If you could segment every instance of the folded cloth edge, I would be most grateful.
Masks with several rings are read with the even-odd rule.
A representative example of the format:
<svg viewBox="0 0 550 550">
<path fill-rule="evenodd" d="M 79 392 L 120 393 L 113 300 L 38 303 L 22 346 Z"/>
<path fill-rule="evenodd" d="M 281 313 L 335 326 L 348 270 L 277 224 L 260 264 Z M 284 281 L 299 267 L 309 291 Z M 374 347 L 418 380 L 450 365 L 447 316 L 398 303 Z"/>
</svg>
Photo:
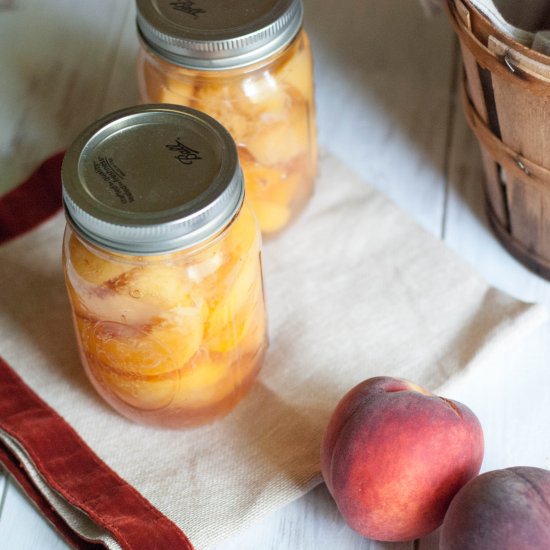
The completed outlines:
<svg viewBox="0 0 550 550">
<path fill-rule="evenodd" d="M 58 517 L 62 519 L 72 532 L 79 533 L 83 540 L 93 543 L 100 542 L 110 550 L 123 550 L 110 533 L 99 526 L 80 509 L 72 505 L 53 489 L 49 485 L 19 442 L 0 428 L 0 444 L 12 455 L 19 465 L 20 470 L 49 505 L 49 507 Z"/>
<path fill-rule="evenodd" d="M 64 152 L 59 152 L 42 162 L 25 181 L 4 195 L 0 197 L 0 244 L 25 233 L 36 227 L 59 211 L 62 205 L 61 194 L 61 168 Z"/>
<path fill-rule="evenodd" d="M 76 532 L 71 529 L 60 515 L 52 507 L 49 502 L 30 480 L 25 469 L 15 454 L 10 451 L 4 444 L 0 436 L 0 463 L 18 486 L 32 501 L 45 518 L 55 528 L 71 547 L 81 550 L 91 550 L 105 548 L 103 544 L 85 541 Z"/>
<path fill-rule="evenodd" d="M 70 504 L 80 510 L 101 528 L 110 533 L 123 549 L 136 550 L 158 546 L 193 550 L 193 546 L 182 531 L 139 493 L 99 459 L 68 423 L 32 391 L 4 360 L 0 357 L 0 428 L 22 447 L 28 456 L 26 468 L 33 464 L 37 471 L 30 474 L 20 460 L 18 472 L 14 473 L 14 447 L 9 445 L 0 432 L 0 438 L 3 444 L 0 450 L 0 459 L 9 458 L 8 469 L 26 489 L 32 483 L 33 489 L 31 496 L 35 497 L 40 488 L 32 479 L 37 472 L 48 486 Z M 51 519 L 52 509 L 47 510 L 43 507 L 47 498 L 43 493 L 41 499 L 32 498 Z M 74 544 L 75 538 L 67 540 Z M 6 454 L 7 445 L 11 452 Z"/>
<path fill-rule="evenodd" d="M 2 448 L 2 435 L 0 429 L 0 463 L 4 462 L 4 457 L 10 462 L 5 462 L 7 468 L 14 477 L 23 487 L 28 492 L 30 497 L 36 502 L 37 501 L 31 491 L 37 492 L 42 500 L 42 505 L 39 505 L 43 512 L 49 517 L 47 511 L 51 508 L 51 504 L 47 500 L 31 482 L 30 477 L 21 463 L 21 459 L 18 462 L 17 455 L 13 453 L 13 449 L 9 450 L 4 442 L 4 448 Z M 49 203 L 52 208 L 48 215 L 44 215 L 40 221 L 44 221 L 57 212 L 61 204 L 61 198 L 59 195 L 57 206 L 54 207 Z M 66 538 L 72 545 L 76 539 L 81 544 L 78 548 L 94 548 L 98 547 L 97 545 L 89 546 L 84 546 L 85 543 L 83 538 L 73 539 Z M 0 378 L 3 378 L 2 363 L 4 363 L 6 369 L 16 376 L 13 370 L 0 358 Z M 13 231 L 9 238 L 15 237 L 33 228 L 29 227 L 25 229 Z M 0 428 L 2 428 L 2 419 L 4 412 L 2 406 L 2 393 L 0 390 Z M 3 206 L 4 196 L 0 199 L 0 219 L 4 211 L 1 208 Z M 27 199 L 32 200 L 33 196 L 33 192 L 28 187 Z M 72 429 L 56 412 L 52 410 L 65 425 L 68 429 L 72 430 Z M 321 481 L 319 477 L 318 478 L 313 482 L 311 484 L 311 489 Z M 33 393 L 24 382 L 25 381 L 19 379 L 21 384 L 31 393 Z M 189 541 L 185 538 L 187 542 L 188 546 L 178 546 L 178 547 L 191 549 L 192 547 Z M 539 317 L 542 316 L 542 306 L 540 306 L 537 311 Z M 123 548 L 140 548 L 143 546 L 126 546 Z M 44 164 L 51 162 L 55 157 L 46 160 Z M 16 439 L 16 440 L 24 449 L 24 443 Z M 143 544 L 147 544 L 146 539 L 137 542 Z M 142 498 L 140 494 L 132 487 L 133 490 Z M 74 434 L 78 439 L 79 437 L 73 429 Z M 40 401 L 39 397 L 34 394 L 35 398 Z M 46 403 L 42 402 L 48 409 L 49 407 Z M 47 177 L 53 177 L 49 172 Z M 537 315 L 532 315 L 533 319 L 537 317 Z M 0 229 L 0 237 L 4 235 L 1 234 L 1 226 Z M 82 444 L 87 447 L 85 443 L 82 440 Z M 51 522 L 58 526 L 57 522 Z M 37 171 L 42 170 L 41 166 Z M 94 453 L 89 448 L 90 453 Z M 55 177 L 59 178 L 58 173 Z M 447 383 L 442 385 L 446 387 Z M 155 508 L 154 510 L 161 514 Z M 19 205 L 23 205 L 20 201 Z M 69 529 L 67 525 L 65 529 Z M 39 225 L 39 222 L 34 225 Z M 30 177 L 33 178 L 34 174 Z M 108 468 L 104 463 L 103 465 Z M 30 488 L 31 492 L 27 489 Z M 2 241 L 0 238 L 0 244 Z M 62 530 L 58 527 L 60 531 Z M 167 518 L 168 521 L 171 521 Z"/>
</svg>

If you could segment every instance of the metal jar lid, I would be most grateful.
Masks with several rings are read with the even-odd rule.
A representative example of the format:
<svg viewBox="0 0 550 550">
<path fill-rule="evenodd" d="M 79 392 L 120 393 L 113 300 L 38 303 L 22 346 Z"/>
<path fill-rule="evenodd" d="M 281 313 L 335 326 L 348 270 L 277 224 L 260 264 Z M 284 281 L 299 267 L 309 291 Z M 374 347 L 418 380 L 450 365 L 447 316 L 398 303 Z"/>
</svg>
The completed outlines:
<svg viewBox="0 0 550 550">
<path fill-rule="evenodd" d="M 300 30 L 303 19 L 303 5 L 301 0 L 137 0 L 137 24 L 143 40 L 160 56 L 178 65 L 196 69 L 223 69 L 239 67 L 262 60 L 286 46 Z"/>
<path fill-rule="evenodd" d="M 223 229 L 233 218 L 241 207 L 244 195 L 244 186 L 235 143 L 225 128 L 208 115 L 190 108 L 170 105 L 145 105 L 120 110 L 101 119 L 83 131 L 68 149 L 62 165 L 63 198 L 67 217 L 70 224 L 87 239 L 105 248 L 126 254 L 143 255 L 164 253 L 196 245 Z"/>
</svg>

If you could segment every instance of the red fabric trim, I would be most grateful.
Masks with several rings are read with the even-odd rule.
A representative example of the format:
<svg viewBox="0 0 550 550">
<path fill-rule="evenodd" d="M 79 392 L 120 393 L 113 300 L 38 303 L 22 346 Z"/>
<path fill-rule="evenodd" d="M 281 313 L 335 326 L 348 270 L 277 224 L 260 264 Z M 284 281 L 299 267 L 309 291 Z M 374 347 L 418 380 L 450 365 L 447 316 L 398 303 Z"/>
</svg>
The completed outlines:
<svg viewBox="0 0 550 550">
<path fill-rule="evenodd" d="M 15 456 L 0 441 L 0 462 L 6 469 L 21 488 L 34 503 L 45 517 L 63 537 L 70 546 L 79 550 L 96 550 L 105 549 L 104 545 L 100 543 L 93 543 L 85 540 L 77 535 L 54 510 L 40 492 L 30 480 L 26 472 Z"/>
<path fill-rule="evenodd" d="M 96 456 L 70 425 L 32 391 L 14 371 L 0 357 L 0 427 L 17 440 L 26 450 L 30 458 L 47 483 L 69 502 L 84 511 L 100 526 L 109 531 L 124 549 L 133 550 L 175 549 L 193 550 L 192 545 L 182 531 Z M 13 469 L 13 459 L 7 466 Z M 4 459 L 5 453 L 0 455 L 0 460 Z M 21 474 L 25 471 L 18 467 Z"/>
<path fill-rule="evenodd" d="M 35 170 L 27 180 L 0 198 L 0 244 L 24 233 L 32 229 L 52 216 L 60 209 L 62 204 L 61 195 L 61 166 L 64 153 L 58 153 L 45 161 Z"/>
</svg>

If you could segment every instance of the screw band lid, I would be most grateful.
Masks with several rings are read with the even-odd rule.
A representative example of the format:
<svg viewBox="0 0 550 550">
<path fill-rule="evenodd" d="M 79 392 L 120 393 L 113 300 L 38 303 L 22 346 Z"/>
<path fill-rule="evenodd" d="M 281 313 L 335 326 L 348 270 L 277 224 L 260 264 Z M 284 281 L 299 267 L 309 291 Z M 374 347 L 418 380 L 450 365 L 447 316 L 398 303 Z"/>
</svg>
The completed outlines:
<svg viewBox="0 0 550 550">
<path fill-rule="evenodd" d="M 302 0 L 194 0 L 137 0 L 137 24 L 141 37 L 149 47 L 161 57 L 175 64 L 194 69 L 210 70 L 236 68 L 260 61 L 286 46 L 300 30 L 303 20 L 303 7 Z"/>
<path fill-rule="evenodd" d="M 67 150 L 62 167 L 63 198 L 67 219 L 85 238 L 107 249 L 122 253 L 138 255 L 160 254 L 196 245 L 217 233 L 229 224 L 241 207 L 244 197 L 244 185 L 235 143 L 225 128 L 210 116 L 190 108 L 171 105 L 144 105 L 121 110 L 106 116 L 85 129 Z"/>
</svg>

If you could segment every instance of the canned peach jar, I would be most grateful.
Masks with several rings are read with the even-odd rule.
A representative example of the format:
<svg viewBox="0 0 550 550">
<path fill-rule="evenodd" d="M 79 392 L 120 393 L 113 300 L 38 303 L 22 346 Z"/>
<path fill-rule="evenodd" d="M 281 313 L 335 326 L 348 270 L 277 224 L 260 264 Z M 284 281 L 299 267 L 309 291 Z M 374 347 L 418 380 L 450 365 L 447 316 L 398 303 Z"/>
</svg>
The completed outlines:
<svg viewBox="0 0 550 550">
<path fill-rule="evenodd" d="M 85 130 L 67 150 L 62 169 L 63 195 L 67 224 L 63 248 L 66 280 L 82 362 L 90 380 L 104 399 L 124 416 L 141 423 L 177 427 L 206 423 L 229 412 L 249 390 L 261 365 L 266 348 L 266 325 L 260 256 L 260 233 L 253 213 L 244 197 L 244 186 L 236 148 L 230 134 L 214 119 L 193 109 L 163 105 L 148 105 L 122 110 L 105 117 Z"/>
<path fill-rule="evenodd" d="M 302 0 L 234 0 L 229 3 L 218 0 L 175 1 L 171 0 L 137 0 L 137 20 L 141 43 L 138 65 L 138 79 L 142 101 L 187 105 L 208 113 L 222 123 L 231 133 L 237 144 L 248 196 L 257 215 L 264 236 L 276 234 L 291 222 L 306 204 L 312 192 L 317 163 L 316 134 L 313 89 L 312 55 L 308 38 L 302 27 L 303 9 Z"/>
</svg>

